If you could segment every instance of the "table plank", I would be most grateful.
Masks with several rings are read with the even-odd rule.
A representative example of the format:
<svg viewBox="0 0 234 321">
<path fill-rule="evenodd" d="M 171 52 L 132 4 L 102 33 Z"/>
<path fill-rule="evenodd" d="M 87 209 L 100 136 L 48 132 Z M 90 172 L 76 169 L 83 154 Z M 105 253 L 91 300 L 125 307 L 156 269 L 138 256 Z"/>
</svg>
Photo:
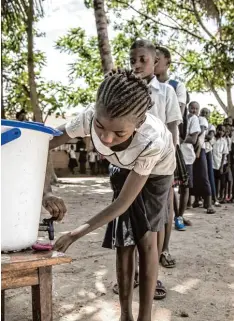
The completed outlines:
<svg viewBox="0 0 234 321">
<path fill-rule="evenodd" d="M 26 251 L 24 252 L 15 253 L 7 254 L 2 254 L 1 259 L 1 268 L 2 272 L 13 271 L 18 270 L 38 268 L 40 267 L 47 266 L 57 265 L 67 263 L 71 263 L 72 258 L 63 253 L 55 251 L 42 252 Z"/>
<path fill-rule="evenodd" d="M 36 269 L 26 269 L 28 270 L 24 270 L 12 271 L 2 272 L 1 277 L 1 286 L 2 290 L 11 289 L 27 286 L 30 286 L 38 284 L 38 270 Z"/>
<path fill-rule="evenodd" d="M 43 267 L 39 268 L 39 284 L 37 285 L 32 286 L 32 305 L 33 317 L 33 321 L 52 321 L 53 317 L 52 316 L 52 267 L 50 266 L 45 266 L 47 267 Z"/>
</svg>

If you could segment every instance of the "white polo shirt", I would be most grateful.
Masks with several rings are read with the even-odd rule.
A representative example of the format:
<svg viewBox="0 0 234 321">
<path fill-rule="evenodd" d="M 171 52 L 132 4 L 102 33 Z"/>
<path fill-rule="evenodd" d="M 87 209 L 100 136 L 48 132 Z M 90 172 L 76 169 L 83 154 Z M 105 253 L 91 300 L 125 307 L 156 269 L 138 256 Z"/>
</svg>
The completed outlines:
<svg viewBox="0 0 234 321">
<path fill-rule="evenodd" d="M 215 139 L 213 146 L 213 169 L 218 170 L 220 169 L 221 165 L 222 157 L 223 155 L 227 155 L 229 152 L 227 143 L 226 139 L 222 137 L 223 138 Z"/>
<path fill-rule="evenodd" d="M 91 135 L 92 141 L 95 148 L 102 155 L 112 164 L 122 168 L 132 170 L 141 175 L 148 175 L 152 174 L 161 175 L 173 175 L 176 165 L 174 148 L 171 134 L 164 124 L 158 119 L 147 112 L 145 122 L 137 129 L 132 141 L 128 148 L 119 152 L 114 152 L 108 147 L 102 144 L 94 129 L 93 118 L 95 110 L 92 106 L 83 111 L 80 111 L 76 117 L 68 123 L 66 125 L 66 131 L 70 138 L 83 137 L 87 135 Z"/>
<path fill-rule="evenodd" d="M 196 158 L 196 157 L 193 145 L 192 144 L 182 143 L 181 145 L 181 149 L 184 159 L 186 165 L 192 165 L 194 162 Z M 188 118 L 187 127 L 187 133 L 186 137 L 195 133 L 200 133 L 201 131 L 198 117 L 195 115 L 192 116 Z"/>
<path fill-rule="evenodd" d="M 180 104 L 181 103 L 182 103 L 186 105 L 187 99 L 187 91 L 185 86 L 184 83 L 177 81 L 177 85 L 175 90 L 172 86 L 171 86 L 169 82 L 172 79 L 168 79 L 165 83 L 166 83 L 172 87 L 175 91 L 177 98 Z"/>
<path fill-rule="evenodd" d="M 164 83 L 160 83 L 157 79 L 155 75 L 154 78 L 150 81 L 149 86 L 151 90 L 151 96 L 153 103 L 154 101 L 154 105 L 149 111 L 150 113 L 157 117 L 165 124 L 167 124 L 176 121 L 178 126 L 182 121 L 182 117 L 180 108 L 177 96 L 176 95 L 175 91 L 171 85 Z"/>
<path fill-rule="evenodd" d="M 202 125 L 205 129 L 201 135 L 199 137 L 199 142 L 201 146 L 201 147 L 205 149 L 205 135 L 206 137 L 208 130 L 207 132 L 208 128 L 208 122 L 206 118 L 202 116 L 199 116 L 199 120 L 200 128 Z"/>
</svg>

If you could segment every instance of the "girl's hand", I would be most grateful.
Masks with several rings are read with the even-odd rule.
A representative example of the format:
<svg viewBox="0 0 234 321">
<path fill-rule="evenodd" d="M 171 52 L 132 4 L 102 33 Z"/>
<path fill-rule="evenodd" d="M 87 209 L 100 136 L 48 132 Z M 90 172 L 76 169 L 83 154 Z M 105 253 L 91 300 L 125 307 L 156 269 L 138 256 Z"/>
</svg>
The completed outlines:
<svg viewBox="0 0 234 321">
<path fill-rule="evenodd" d="M 220 169 L 220 174 L 223 174 L 223 166 L 221 166 Z"/>
<path fill-rule="evenodd" d="M 71 232 L 68 233 L 60 237 L 56 242 L 53 247 L 53 250 L 60 252 L 66 252 L 66 251 L 71 244 L 73 243 L 73 239 L 71 233 Z"/>
</svg>

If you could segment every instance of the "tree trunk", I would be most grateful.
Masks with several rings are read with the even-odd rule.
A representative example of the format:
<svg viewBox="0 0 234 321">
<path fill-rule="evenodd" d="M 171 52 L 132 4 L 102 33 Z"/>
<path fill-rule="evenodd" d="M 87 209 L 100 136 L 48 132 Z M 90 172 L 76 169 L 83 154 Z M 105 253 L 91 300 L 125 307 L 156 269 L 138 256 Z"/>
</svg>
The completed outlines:
<svg viewBox="0 0 234 321">
<path fill-rule="evenodd" d="M 38 122 L 43 122 L 41 110 L 40 111 L 37 92 L 35 77 L 34 64 L 34 54 L 33 49 L 34 45 L 33 32 L 34 10 L 34 4 L 33 0 L 29 0 L 28 14 L 27 17 L 27 29 L 28 61 L 28 75 L 29 81 L 30 95 L 30 99 L 33 111 L 34 116 L 34 120 Z"/>
<path fill-rule="evenodd" d="M 95 0 L 93 1 L 94 7 L 94 12 L 95 16 L 96 24 L 98 39 L 99 50 L 101 58 L 103 72 L 104 72 L 105 75 L 107 73 L 113 69 L 113 63 L 109 41 L 108 34 L 108 27 L 106 14 L 104 8 L 104 0 Z"/>
<path fill-rule="evenodd" d="M 230 117 L 231 115 L 233 119 L 234 117 L 234 106 L 232 98 L 232 94 L 231 90 L 232 90 L 231 82 L 229 81 L 228 80 L 226 86 L 227 96 L 227 100 L 228 114 Z"/>
</svg>

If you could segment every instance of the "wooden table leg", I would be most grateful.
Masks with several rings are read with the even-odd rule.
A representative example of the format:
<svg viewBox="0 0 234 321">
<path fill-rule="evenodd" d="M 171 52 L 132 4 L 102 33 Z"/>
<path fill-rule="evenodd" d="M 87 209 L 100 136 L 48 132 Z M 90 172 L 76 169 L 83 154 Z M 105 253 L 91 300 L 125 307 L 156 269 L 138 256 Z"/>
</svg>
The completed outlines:
<svg viewBox="0 0 234 321">
<path fill-rule="evenodd" d="M 1 321 L 4 321 L 5 319 L 5 290 L 2 290 L 1 293 Z"/>
<path fill-rule="evenodd" d="M 37 285 L 32 286 L 32 305 L 33 317 L 33 321 L 52 321 L 53 318 L 52 313 L 52 268 L 53 267 L 50 266 L 46 267 L 42 267 L 38 268 L 39 282 L 39 284 Z"/>
</svg>

